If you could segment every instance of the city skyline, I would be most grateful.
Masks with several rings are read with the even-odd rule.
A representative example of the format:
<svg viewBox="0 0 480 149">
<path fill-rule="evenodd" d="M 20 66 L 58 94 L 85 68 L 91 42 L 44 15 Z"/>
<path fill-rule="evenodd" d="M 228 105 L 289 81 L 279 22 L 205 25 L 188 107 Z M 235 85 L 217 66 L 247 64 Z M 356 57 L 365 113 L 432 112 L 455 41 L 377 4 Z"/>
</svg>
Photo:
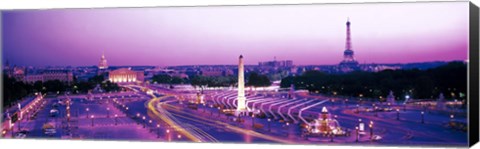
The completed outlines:
<svg viewBox="0 0 480 149">
<path fill-rule="evenodd" d="M 333 4 L 302 6 L 289 5 L 276 7 L 262 6 L 239 6 L 226 8 L 222 7 L 177 7 L 117 9 L 27 10 L 3 11 L 3 62 L 8 59 L 11 64 L 27 66 L 83 66 L 96 65 L 103 51 L 111 66 L 132 65 L 169 66 L 188 65 L 236 65 L 234 58 L 241 54 L 246 57 L 245 64 L 250 65 L 263 61 L 271 60 L 275 57 L 280 60 L 293 60 L 296 65 L 334 65 L 340 63 L 345 46 L 345 24 L 348 17 L 351 22 L 352 46 L 358 63 L 402 63 L 438 61 L 466 60 L 468 55 L 468 26 L 467 11 L 463 10 L 465 3 L 408 3 L 396 4 L 380 3 L 366 6 L 360 4 L 338 5 Z M 419 13 L 423 11 L 439 11 L 439 14 Z M 378 14 L 383 9 L 389 9 L 386 13 Z M 427 10 L 424 5 L 430 5 Z"/>
<path fill-rule="evenodd" d="M 101 140 L 172 142 L 239 143 L 353 145 L 467 146 L 469 142 L 471 120 L 469 116 L 469 99 L 474 99 L 468 82 L 469 78 L 469 7 L 469 2 L 432 2 L 428 3 L 384 3 L 305 5 L 132 8 L 31 10 L 13 10 L 2 12 L 2 62 L 9 62 L 3 66 L 2 112 L 0 138 L 24 139 Z"/>
</svg>

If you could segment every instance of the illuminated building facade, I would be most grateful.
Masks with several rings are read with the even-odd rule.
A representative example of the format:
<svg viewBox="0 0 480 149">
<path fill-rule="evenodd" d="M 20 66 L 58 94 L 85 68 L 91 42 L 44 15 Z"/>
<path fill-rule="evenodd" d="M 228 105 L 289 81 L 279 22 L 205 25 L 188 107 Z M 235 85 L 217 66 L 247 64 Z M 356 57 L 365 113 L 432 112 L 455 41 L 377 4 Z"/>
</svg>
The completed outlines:
<svg viewBox="0 0 480 149">
<path fill-rule="evenodd" d="M 140 71 L 134 71 L 129 68 L 119 68 L 121 69 L 114 70 L 109 72 L 108 76 L 108 80 L 111 82 L 116 83 L 126 83 L 143 82 L 144 80 L 144 72 Z"/>
<path fill-rule="evenodd" d="M 70 83 L 73 82 L 73 75 L 72 71 L 66 70 L 42 70 L 44 71 L 33 72 L 26 74 L 24 78 L 24 82 L 29 83 L 34 83 L 38 81 L 43 82 L 49 81 L 58 80 L 62 82 Z"/>
</svg>

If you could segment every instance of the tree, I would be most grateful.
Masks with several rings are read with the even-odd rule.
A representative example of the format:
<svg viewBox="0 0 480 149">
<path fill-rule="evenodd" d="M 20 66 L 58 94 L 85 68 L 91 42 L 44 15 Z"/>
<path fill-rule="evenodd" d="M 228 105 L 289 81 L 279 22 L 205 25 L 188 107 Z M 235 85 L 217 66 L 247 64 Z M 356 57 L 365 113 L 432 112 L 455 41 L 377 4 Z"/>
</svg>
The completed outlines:
<svg viewBox="0 0 480 149">
<path fill-rule="evenodd" d="M 208 77 L 202 76 L 196 76 L 192 78 L 191 81 L 191 85 L 195 87 L 199 87 L 202 91 L 202 93 L 204 89 L 209 83 L 210 79 Z"/>
<path fill-rule="evenodd" d="M 182 84 L 186 82 L 185 80 L 177 76 L 173 76 L 173 77 L 169 75 L 165 74 L 162 74 L 158 75 L 154 75 L 152 78 L 152 80 L 158 83 L 163 84 Z"/>
<path fill-rule="evenodd" d="M 263 87 L 270 86 L 271 84 L 270 80 L 269 79 L 266 75 L 261 75 L 255 72 L 254 72 L 250 73 L 250 74 L 248 78 L 248 82 L 246 84 L 247 86 L 258 87 Z"/>
<path fill-rule="evenodd" d="M 317 71 L 308 71 L 299 76 L 291 76 L 283 78 L 281 82 L 281 88 L 288 88 L 290 84 L 294 84 L 296 88 L 302 89 L 306 89 L 311 92 L 317 92 L 327 94 L 337 93 L 338 95 L 353 96 L 359 96 L 360 94 L 364 97 L 373 98 L 386 97 L 390 90 L 394 92 L 394 96 L 399 97 L 404 97 L 409 94 L 411 98 L 423 99 L 426 98 L 434 98 L 440 93 L 445 93 L 445 97 L 450 99 L 454 98 L 458 99 L 465 98 L 458 95 L 461 93 L 466 93 L 467 81 L 467 68 L 465 63 L 459 62 L 452 62 L 441 66 L 425 70 L 413 69 L 391 70 L 386 70 L 379 72 L 354 72 L 343 74 L 328 74 Z"/>
</svg>

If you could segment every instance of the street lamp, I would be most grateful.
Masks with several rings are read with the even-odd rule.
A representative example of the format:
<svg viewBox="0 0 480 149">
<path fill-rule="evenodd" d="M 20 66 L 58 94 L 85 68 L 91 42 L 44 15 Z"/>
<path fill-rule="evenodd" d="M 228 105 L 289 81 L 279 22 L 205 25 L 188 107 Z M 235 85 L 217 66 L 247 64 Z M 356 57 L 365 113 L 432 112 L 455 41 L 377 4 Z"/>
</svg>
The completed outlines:
<svg viewBox="0 0 480 149">
<path fill-rule="evenodd" d="M 424 124 L 424 111 L 422 111 L 421 114 L 421 123 Z"/>
<path fill-rule="evenodd" d="M 91 115 L 91 125 L 93 128 L 94 124 L 94 115 Z"/>
<path fill-rule="evenodd" d="M 117 121 L 118 115 L 116 114 L 114 115 L 115 119 L 115 125 L 117 125 Z"/>
<path fill-rule="evenodd" d="M 108 106 L 107 111 L 107 118 L 109 118 L 110 112 L 110 108 Z"/>
<path fill-rule="evenodd" d="M 397 120 L 399 120 L 399 109 L 397 107 L 396 111 L 397 115 Z"/>
<path fill-rule="evenodd" d="M 212 111 L 214 110 L 210 110 L 210 116 L 213 116 L 213 112 Z M 210 105 L 210 108 L 213 108 L 213 105 Z"/>
<path fill-rule="evenodd" d="M 206 111 L 206 105 L 207 104 L 203 103 L 203 113 L 207 112 Z"/>
<path fill-rule="evenodd" d="M 377 108 L 379 107 L 375 106 L 373 110 L 374 110 L 374 116 L 377 117 L 378 117 Z"/>
<path fill-rule="evenodd" d="M 369 127 L 370 129 L 370 138 L 372 141 L 373 137 L 373 121 L 370 121 Z"/>
<path fill-rule="evenodd" d="M 270 126 L 271 120 L 272 119 L 268 118 L 268 131 L 270 132 L 271 131 Z"/>
<path fill-rule="evenodd" d="M 146 117 L 144 116 L 142 117 L 143 121 L 143 128 L 147 127 L 146 126 L 146 122 L 145 121 Z"/>
<path fill-rule="evenodd" d="M 12 138 L 14 138 L 14 129 L 15 123 L 12 123 L 10 127 L 11 135 Z"/>
<path fill-rule="evenodd" d="M 161 137 L 160 136 L 160 132 L 159 134 L 160 128 L 160 124 L 158 124 L 156 125 L 157 129 L 157 138 Z"/>
<path fill-rule="evenodd" d="M 359 131 L 359 127 L 355 127 L 356 133 L 356 140 L 354 141 L 358 142 L 359 140 L 359 133 L 358 135 Z"/>
<path fill-rule="evenodd" d="M 138 113 L 137 112 L 136 117 L 138 119 L 140 118 L 140 114 Z M 138 121 L 137 119 L 137 124 L 139 124 L 139 119 Z"/>
<path fill-rule="evenodd" d="M 450 116 L 450 123 L 453 123 L 454 117 L 454 115 L 452 113 Z"/>
<path fill-rule="evenodd" d="M 151 127 L 152 121 L 152 120 L 149 120 L 149 124 Z M 149 132 L 152 132 L 152 129 L 150 129 Z"/>
<path fill-rule="evenodd" d="M 254 116 L 255 116 L 252 112 L 252 129 L 254 126 Z"/>
<path fill-rule="evenodd" d="M 171 141 L 170 130 L 168 128 L 166 131 L 167 134 L 167 138 L 169 139 L 166 139 L 170 142 Z"/>
<path fill-rule="evenodd" d="M 86 108 L 87 116 L 86 116 L 88 119 L 89 115 L 89 108 Z"/>
<path fill-rule="evenodd" d="M 178 139 L 181 139 L 182 137 L 179 133 L 177 136 Z"/>
</svg>

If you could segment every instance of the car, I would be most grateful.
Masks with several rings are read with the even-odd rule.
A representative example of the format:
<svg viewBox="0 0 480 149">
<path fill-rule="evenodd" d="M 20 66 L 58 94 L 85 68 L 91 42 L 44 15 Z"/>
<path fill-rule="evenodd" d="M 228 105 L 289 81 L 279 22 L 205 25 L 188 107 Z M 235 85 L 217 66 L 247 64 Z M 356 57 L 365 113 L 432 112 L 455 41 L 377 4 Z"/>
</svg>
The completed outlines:
<svg viewBox="0 0 480 149">
<path fill-rule="evenodd" d="M 45 123 L 42 127 L 42 128 L 44 132 L 44 134 L 52 136 L 52 135 L 56 134 L 56 130 L 54 126 L 54 124 L 50 123 Z"/>
<path fill-rule="evenodd" d="M 17 133 L 16 133 L 14 137 L 16 138 L 20 138 L 21 139 L 26 138 L 27 134 L 27 132 L 25 131 L 21 131 Z"/>
<path fill-rule="evenodd" d="M 46 135 L 52 135 L 56 134 L 56 130 L 53 128 L 48 128 L 50 129 L 45 129 L 44 132 Z"/>
<path fill-rule="evenodd" d="M 374 135 L 372 138 L 373 141 L 377 141 L 382 139 L 382 137 L 378 135 Z"/>
<path fill-rule="evenodd" d="M 55 117 L 58 116 L 59 112 L 57 109 L 51 109 L 50 111 L 50 115 L 51 117 Z"/>
</svg>

